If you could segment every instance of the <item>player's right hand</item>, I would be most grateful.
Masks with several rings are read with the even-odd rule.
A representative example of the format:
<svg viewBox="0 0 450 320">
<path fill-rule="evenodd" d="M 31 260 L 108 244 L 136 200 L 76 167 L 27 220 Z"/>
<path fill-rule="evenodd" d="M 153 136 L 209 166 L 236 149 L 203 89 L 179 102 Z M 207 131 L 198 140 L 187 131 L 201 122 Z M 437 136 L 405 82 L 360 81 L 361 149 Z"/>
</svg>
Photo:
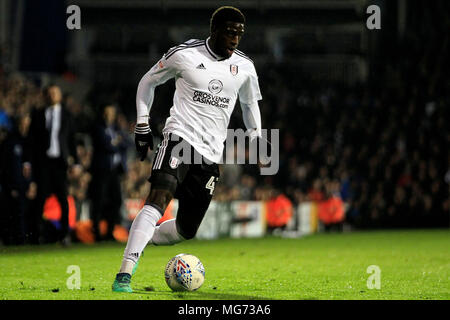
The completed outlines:
<svg viewBox="0 0 450 320">
<path fill-rule="evenodd" d="M 151 131 L 151 130 L 148 124 L 139 124 L 135 126 L 135 144 L 138 155 L 139 154 L 141 162 L 142 161 L 144 161 L 147 155 L 148 149 L 153 149 L 153 137 Z"/>
</svg>

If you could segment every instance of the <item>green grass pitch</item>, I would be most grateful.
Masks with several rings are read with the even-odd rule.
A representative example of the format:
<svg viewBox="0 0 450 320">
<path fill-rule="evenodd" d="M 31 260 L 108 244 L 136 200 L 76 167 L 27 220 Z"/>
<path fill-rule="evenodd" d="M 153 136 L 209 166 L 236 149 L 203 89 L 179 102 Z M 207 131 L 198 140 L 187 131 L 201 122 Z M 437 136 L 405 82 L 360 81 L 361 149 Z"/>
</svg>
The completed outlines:
<svg viewBox="0 0 450 320">
<path fill-rule="evenodd" d="M 268 237 L 256 239 L 224 239 L 209 241 L 191 240 L 174 246 L 162 247 L 147 246 L 136 274 L 132 280 L 133 294 L 112 293 L 111 285 L 118 270 L 125 245 L 116 243 L 104 243 L 92 245 L 76 244 L 66 249 L 56 245 L 13 247 L 0 247 L 0 299 L 13 300 L 121 300 L 251 300 L 255 299 L 298 300 L 316 299 L 337 300 L 403 300 L 450 299 L 450 234 L 449 230 L 415 230 L 411 231 L 382 231 L 318 234 L 295 239 Z M 166 263 L 178 253 L 190 253 L 199 257 L 206 268 L 206 281 L 197 292 L 173 293 L 166 285 L 163 274 Z M 73 274 L 67 272 L 70 265 L 79 266 L 81 289 L 69 289 L 66 282 Z M 368 280 L 371 275 L 366 269 L 374 264 L 380 268 L 380 288 L 368 288 Z"/>
</svg>

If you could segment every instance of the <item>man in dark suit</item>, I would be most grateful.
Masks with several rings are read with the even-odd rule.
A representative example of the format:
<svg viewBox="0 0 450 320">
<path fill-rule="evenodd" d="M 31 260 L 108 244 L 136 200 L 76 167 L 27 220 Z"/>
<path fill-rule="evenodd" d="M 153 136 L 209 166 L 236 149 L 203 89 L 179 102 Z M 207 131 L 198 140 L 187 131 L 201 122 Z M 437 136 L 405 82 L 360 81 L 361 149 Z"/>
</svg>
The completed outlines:
<svg viewBox="0 0 450 320">
<path fill-rule="evenodd" d="M 44 205 L 46 200 L 51 194 L 55 194 L 61 207 L 61 213 L 60 226 L 58 234 L 58 241 L 65 245 L 70 243 L 69 225 L 68 221 L 69 209 L 67 197 L 68 195 L 67 172 L 68 168 L 77 162 L 76 149 L 72 121 L 71 116 L 62 103 L 62 93 L 60 88 L 55 85 L 49 85 L 43 91 L 46 104 L 44 107 L 33 109 L 30 132 L 30 137 L 32 141 L 32 168 L 38 190 L 36 208 L 36 217 L 38 220 L 42 216 Z"/>
</svg>

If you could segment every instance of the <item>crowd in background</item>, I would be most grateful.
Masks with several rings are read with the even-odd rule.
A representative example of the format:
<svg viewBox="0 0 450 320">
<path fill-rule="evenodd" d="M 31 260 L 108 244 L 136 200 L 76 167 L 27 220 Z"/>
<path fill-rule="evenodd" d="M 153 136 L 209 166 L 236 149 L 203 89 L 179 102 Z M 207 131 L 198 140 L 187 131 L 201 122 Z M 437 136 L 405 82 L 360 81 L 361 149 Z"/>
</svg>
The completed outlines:
<svg viewBox="0 0 450 320">
<path fill-rule="evenodd" d="M 448 35 L 444 42 L 431 39 L 426 49 L 417 45 L 417 40 L 406 37 L 387 63 L 386 70 L 375 85 L 344 86 L 339 84 L 315 83 L 302 76 L 301 71 L 282 63 L 265 66 L 256 65 L 263 98 L 260 104 L 263 127 L 280 129 L 280 171 L 274 176 L 261 176 L 256 165 L 220 165 L 221 179 L 216 188 L 214 201 L 246 200 L 268 200 L 280 194 L 285 195 L 295 206 L 306 201 L 322 201 L 332 196 L 340 198 L 346 204 L 345 222 L 357 228 L 422 227 L 449 227 L 450 209 L 450 117 L 448 80 L 444 72 L 448 66 Z M 2 164 L 1 169 L 1 199 L 2 233 L 15 223 L 8 212 L 8 199 L 21 199 L 24 212 L 22 230 L 26 233 L 35 220 L 26 218 L 36 196 L 36 186 L 27 153 L 27 135 L 32 111 L 43 104 L 43 95 L 41 87 L 31 79 L 19 74 L 6 74 L 0 67 L 0 139 Z M 65 93 L 63 103 L 74 119 L 78 170 L 68 170 L 69 194 L 74 197 L 77 206 L 93 197 L 89 187 L 93 182 L 93 156 L 95 151 L 92 130 L 106 105 L 91 101 L 78 101 L 69 90 Z M 133 139 L 134 119 L 128 115 L 134 106 L 131 101 L 127 106 L 114 103 L 117 113 L 114 120 L 114 129 L 122 138 L 120 182 L 122 199 L 145 199 L 150 186 L 147 180 L 151 172 L 151 162 L 154 152 L 150 153 L 148 160 L 142 162 L 135 156 Z M 229 128 L 244 128 L 240 108 L 236 107 Z M 154 116 L 153 128 L 157 141 L 165 118 Z M 24 150 L 7 149 L 12 145 L 20 145 Z M 162 91 L 171 102 L 172 91 Z M 8 153 L 12 152 L 21 157 L 9 157 Z"/>
</svg>

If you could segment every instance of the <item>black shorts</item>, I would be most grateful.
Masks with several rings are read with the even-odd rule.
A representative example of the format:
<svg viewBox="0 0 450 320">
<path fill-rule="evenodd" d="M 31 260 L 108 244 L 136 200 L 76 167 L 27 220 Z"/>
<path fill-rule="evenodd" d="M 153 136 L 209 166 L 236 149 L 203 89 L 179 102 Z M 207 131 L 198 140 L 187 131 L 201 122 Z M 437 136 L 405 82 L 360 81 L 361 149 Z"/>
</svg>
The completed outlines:
<svg viewBox="0 0 450 320">
<path fill-rule="evenodd" d="M 183 139 L 171 133 L 163 133 L 164 138 L 158 146 L 153 162 L 152 171 L 149 181 L 152 189 L 160 189 L 169 190 L 178 201 L 177 224 L 178 230 L 183 237 L 188 239 L 194 236 L 208 208 L 213 196 L 215 185 L 218 181 L 220 176 L 218 164 L 210 162 L 202 158 L 194 148 Z M 176 179 L 168 179 L 168 175 L 173 177 Z M 181 151 L 189 151 L 185 154 Z"/>
</svg>

